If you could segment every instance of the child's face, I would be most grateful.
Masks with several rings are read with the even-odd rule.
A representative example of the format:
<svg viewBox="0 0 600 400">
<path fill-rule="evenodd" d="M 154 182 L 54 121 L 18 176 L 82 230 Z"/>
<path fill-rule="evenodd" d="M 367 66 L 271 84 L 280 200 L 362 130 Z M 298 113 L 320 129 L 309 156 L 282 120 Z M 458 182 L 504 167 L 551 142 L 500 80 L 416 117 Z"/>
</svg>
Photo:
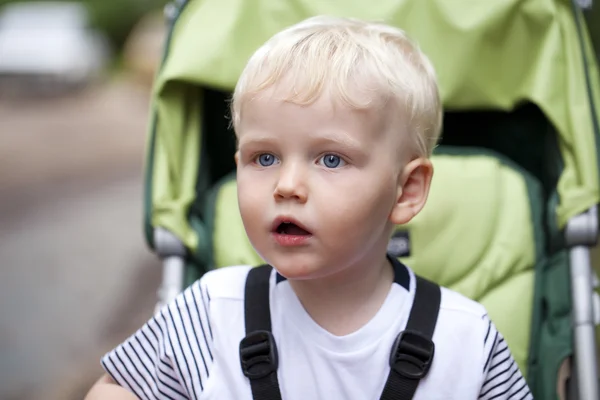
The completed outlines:
<svg viewBox="0 0 600 400">
<path fill-rule="evenodd" d="M 409 163 L 402 157 L 404 141 L 397 125 L 386 116 L 385 110 L 353 110 L 338 103 L 334 106 L 326 94 L 310 106 L 301 106 L 281 101 L 269 90 L 244 104 L 243 115 L 238 128 L 239 150 L 236 156 L 238 163 L 237 175 L 239 206 L 247 234 L 256 251 L 283 275 L 291 279 L 313 279 L 333 274 L 354 265 L 369 265 L 385 256 L 385 250 L 394 223 L 408 222 L 423 206 L 413 204 L 420 195 L 425 202 L 431 176 L 431 166 L 427 160 L 420 159 Z"/>
</svg>

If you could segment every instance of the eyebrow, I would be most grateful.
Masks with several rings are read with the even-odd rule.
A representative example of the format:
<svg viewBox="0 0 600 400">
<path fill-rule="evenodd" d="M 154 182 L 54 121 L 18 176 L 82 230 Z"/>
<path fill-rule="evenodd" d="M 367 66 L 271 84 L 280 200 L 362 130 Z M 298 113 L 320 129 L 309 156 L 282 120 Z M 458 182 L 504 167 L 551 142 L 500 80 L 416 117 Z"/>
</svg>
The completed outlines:
<svg viewBox="0 0 600 400">
<path fill-rule="evenodd" d="M 364 146 L 357 140 L 351 137 L 344 132 L 333 131 L 331 132 L 325 132 L 324 134 L 316 135 L 310 138 L 311 140 L 320 144 L 327 144 L 340 145 L 349 149 L 362 149 Z"/>
<path fill-rule="evenodd" d="M 360 149 L 364 146 L 357 140 L 349 136 L 343 132 L 338 132 L 335 131 L 331 132 L 326 132 L 323 134 L 308 134 L 307 139 L 314 143 L 323 144 L 341 145 L 344 147 L 351 149 Z M 272 145 L 277 141 L 277 137 L 270 135 L 259 135 L 252 137 L 238 140 L 238 147 L 250 145 Z"/>
<path fill-rule="evenodd" d="M 249 139 L 238 139 L 237 141 L 237 145 L 238 149 L 242 147 L 242 146 L 255 145 L 253 146 L 260 145 L 271 145 L 275 143 L 276 141 L 276 137 L 271 136 L 261 135 L 262 136 L 253 137 Z"/>
</svg>

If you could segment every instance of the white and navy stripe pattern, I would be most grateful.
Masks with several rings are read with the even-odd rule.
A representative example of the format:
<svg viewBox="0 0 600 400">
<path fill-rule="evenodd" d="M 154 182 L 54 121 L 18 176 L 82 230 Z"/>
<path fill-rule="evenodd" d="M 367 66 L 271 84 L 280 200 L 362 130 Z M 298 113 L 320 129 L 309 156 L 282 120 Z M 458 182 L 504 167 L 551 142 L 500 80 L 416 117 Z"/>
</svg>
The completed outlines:
<svg viewBox="0 0 600 400">
<path fill-rule="evenodd" d="M 196 282 L 169 305 L 165 307 L 125 342 L 102 358 L 102 365 L 115 381 L 132 392 L 140 399 L 198 399 L 204 389 L 204 385 L 209 376 L 213 362 L 213 341 L 212 330 L 209 316 L 210 296 L 206 289 Z"/>
<path fill-rule="evenodd" d="M 526 400 L 533 399 L 528 386 L 510 352 L 506 342 L 487 315 L 482 316 L 488 325 L 487 332 L 484 341 L 484 354 L 486 354 L 486 360 L 483 369 L 485 378 L 481 390 L 479 398 L 481 400 L 507 399 L 514 400 Z"/>
</svg>

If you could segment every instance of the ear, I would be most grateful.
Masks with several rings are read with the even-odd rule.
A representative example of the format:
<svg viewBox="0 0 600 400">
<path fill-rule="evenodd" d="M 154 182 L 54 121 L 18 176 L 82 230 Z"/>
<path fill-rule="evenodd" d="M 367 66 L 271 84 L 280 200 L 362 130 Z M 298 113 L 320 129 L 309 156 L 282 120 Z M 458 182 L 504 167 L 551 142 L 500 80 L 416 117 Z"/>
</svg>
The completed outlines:
<svg viewBox="0 0 600 400">
<path fill-rule="evenodd" d="M 236 150 L 235 155 L 234 157 L 236 166 L 240 165 L 239 164 L 239 151 L 237 151 Z"/>
<path fill-rule="evenodd" d="M 428 196 L 433 173 L 433 166 L 430 160 L 425 158 L 418 158 L 408 163 L 404 168 L 399 178 L 397 196 L 396 201 L 390 215 L 390 220 L 393 224 L 400 225 L 408 223 L 421 211 L 425 204 Z"/>
</svg>

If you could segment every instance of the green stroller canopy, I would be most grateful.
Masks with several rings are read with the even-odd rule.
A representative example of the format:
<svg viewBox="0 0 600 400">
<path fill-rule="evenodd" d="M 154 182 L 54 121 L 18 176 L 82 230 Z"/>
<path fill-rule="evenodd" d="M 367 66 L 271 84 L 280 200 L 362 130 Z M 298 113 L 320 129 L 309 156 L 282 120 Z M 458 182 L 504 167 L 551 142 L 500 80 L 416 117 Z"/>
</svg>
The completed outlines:
<svg viewBox="0 0 600 400">
<path fill-rule="evenodd" d="M 202 88 L 233 89 L 240 73 L 251 54 L 271 36 L 282 29 L 313 15 L 324 14 L 383 21 L 406 30 L 431 59 L 437 70 L 444 106 L 449 110 L 511 110 L 525 102 L 536 104 L 556 129 L 562 161 L 562 171 L 557 184 L 558 200 L 555 219 L 559 228 L 563 228 L 568 220 L 599 202 L 600 196 L 596 134 L 596 111 L 589 105 L 599 103 L 597 69 L 588 34 L 584 29 L 579 11 L 575 11 L 569 0 L 488 0 L 483 2 L 471 0 L 381 0 L 374 2 L 351 0 L 193 0 L 184 6 L 171 32 L 163 65 L 157 77 L 153 99 L 154 119 L 152 123 L 149 172 L 150 196 L 147 216 L 153 226 L 161 226 L 173 232 L 192 250 L 202 245 L 188 218 L 187 211 L 194 200 L 200 156 Z"/>
</svg>

